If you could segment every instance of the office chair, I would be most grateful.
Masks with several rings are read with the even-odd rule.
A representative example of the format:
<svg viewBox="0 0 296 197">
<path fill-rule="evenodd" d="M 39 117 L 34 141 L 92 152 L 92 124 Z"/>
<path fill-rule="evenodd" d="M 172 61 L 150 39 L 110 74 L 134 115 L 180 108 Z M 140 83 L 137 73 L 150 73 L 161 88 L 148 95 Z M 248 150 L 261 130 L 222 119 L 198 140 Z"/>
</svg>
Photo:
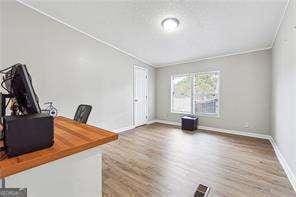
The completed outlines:
<svg viewBox="0 0 296 197">
<path fill-rule="evenodd" d="M 86 123 L 90 114 L 91 110 L 92 110 L 92 106 L 90 105 L 80 104 L 82 105 L 79 105 L 76 111 L 74 118 L 75 121 L 82 123 Z"/>
</svg>

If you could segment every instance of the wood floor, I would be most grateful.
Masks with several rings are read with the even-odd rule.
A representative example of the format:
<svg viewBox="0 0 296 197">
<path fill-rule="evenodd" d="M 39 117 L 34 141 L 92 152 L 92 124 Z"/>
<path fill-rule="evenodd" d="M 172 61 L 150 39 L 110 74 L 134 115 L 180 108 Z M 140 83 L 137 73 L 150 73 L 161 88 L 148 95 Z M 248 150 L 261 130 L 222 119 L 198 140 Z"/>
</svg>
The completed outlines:
<svg viewBox="0 0 296 197">
<path fill-rule="evenodd" d="M 277 159 L 270 143 L 266 140 L 238 136 L 208 131 L 200 131 L 193 133 L 184 132 L 177 127 L 155 123 L 155 124 L 143 126 L 124 133 L 120 135 L 118 140 L 110 143 L 103 146 L 103 193 L 104 197 L 115 196 L 121 197 L 130 196 L 152 196 L 193 197 L 194 192 L 199 183 L 207 185 L 211 188 L 210 196 L 246 196 L 250 197 L 263 196 L 275 196 L 279 197 L 296 196 L 286 176 Z"/>
</svg>

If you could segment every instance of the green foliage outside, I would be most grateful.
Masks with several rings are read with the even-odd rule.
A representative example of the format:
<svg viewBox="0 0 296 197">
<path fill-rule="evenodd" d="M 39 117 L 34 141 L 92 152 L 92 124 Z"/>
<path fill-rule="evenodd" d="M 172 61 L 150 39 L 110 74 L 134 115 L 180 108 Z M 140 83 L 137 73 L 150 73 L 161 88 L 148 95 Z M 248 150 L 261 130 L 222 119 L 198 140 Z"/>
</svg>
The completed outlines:
<svg viewBox="0 0 296 197">
<path fill-rule="evenodd" d="M 202 74 L 198 75 L 195 75 L 195 85 L 194 83 L 196 93 L 194 94 L 199 97 L 203 97 L 202 100 L 204 99 L 209 100 L 207 99 L 212 99 L 216 96 L 218 79 L 218 74 Z M 174 80 L 174 96 L 177 98 L 191 97 L 191 82 L 192 78 L 187 76 L 183 76 L 181 77 L 176 77 Z"/>
<path fill-rule="evenodd" d="M 217 74 L 203 74 L 201 75 L 196 75 L 195 86 L 196 90 L 198 93 L 199 94 L 212 94 L 216 92 L 217 91 L 216 88 L 217 88 L 218 76 Z"/>
<path fill-rule="evenodd" d="M 189 77 L 185 77 L 185 76 L 183 77 L 176 77 L 174 84 L 175 84 L 174 89 L 175 87 L 174 91 L 175 97 L 180 98 L 186 97 L 190 97 L 191 95 L 191 78 Z"/>
</svg>

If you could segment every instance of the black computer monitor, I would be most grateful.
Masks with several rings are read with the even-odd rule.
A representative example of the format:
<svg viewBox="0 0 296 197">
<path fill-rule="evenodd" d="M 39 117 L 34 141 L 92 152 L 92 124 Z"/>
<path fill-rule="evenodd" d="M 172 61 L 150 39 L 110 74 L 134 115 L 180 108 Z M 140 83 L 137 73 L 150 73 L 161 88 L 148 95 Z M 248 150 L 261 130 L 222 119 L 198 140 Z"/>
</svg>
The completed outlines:
<svg viewBox="0 0 296 197">
<path fill-rule="evenodd" d="M 16 99 L 18 111 L 22 114 L 24 115 L 29 114 L 40 113 L 41 111 L 39 104 L 38 96 L 36 94 L 33 87 L 30 74 L 28 72 L 26 65 L 21 64 L 17 64 L 13 66 L 12 66 L 11 70 L 6 74 L 5 80 L 5 85 L 7 90 L 12 97 Z"/>
</svg>

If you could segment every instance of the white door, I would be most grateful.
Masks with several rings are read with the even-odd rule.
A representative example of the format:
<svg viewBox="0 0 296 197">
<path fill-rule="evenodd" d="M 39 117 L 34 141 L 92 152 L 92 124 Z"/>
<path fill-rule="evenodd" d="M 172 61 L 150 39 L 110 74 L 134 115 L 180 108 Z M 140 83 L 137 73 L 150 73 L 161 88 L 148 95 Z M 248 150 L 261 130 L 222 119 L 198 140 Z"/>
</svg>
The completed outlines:
<svg viewBox="0 0 296 197">
<path fill-rule="evenodd" d="M 140 67 L 134 66 L 134 124 L 135 126 L 139 126 L 147 123 L 147 115 L 148 111 L 147 107 L 148 101 L 147 88 L 147 84 L 148 78 L 146 69 Z"/>
</svg>

